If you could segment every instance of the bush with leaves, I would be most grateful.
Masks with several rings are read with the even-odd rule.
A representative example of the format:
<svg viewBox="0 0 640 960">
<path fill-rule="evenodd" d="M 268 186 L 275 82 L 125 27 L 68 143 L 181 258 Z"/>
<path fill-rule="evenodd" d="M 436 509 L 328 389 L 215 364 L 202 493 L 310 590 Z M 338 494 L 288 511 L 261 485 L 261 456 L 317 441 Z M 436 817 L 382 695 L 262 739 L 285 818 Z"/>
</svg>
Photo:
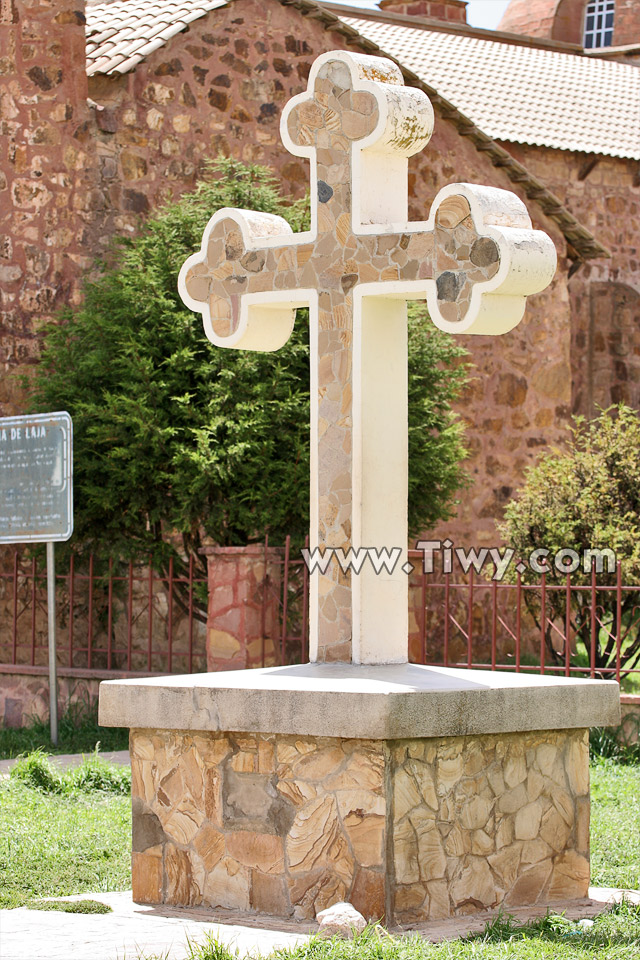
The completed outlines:
<svg viewBox="0 0 640 960">
<path fill-rule="evenodd" d="M 518 557 L 525 558 L 536 548 L 547 548 L 551 559 L 562 549 L 574 549 L 581 558 L 581 565 L 571 576 L 571 584 L 588 586 L 591 582 L 590 564 L 585 571 L 582 559 L 588 549 L 611 549 L 621 563 L 622 583 L 640 585 L 640 414 L 626 406 L 620 405 L 603 411 L 592 421 L 576 418 L 566 452 L 553 451 L 543 457 L 527 474 L 525 484 L 517 497 L 507 507 L 501 533 Z M 595 665 L 608 678 L 616 662 L 617 632 L 616 590 L 597 592 L 597 615 Z M 622 591 L 621 663 L 627 670 L 638 665 L 640 657 L 640 615 L 637 592 Z M 564 664 L 564 650 L 558 650 L 566 618 L 566 596 L 564 591 L 546 592 L 546 646 L 556 663 Z M 589 661 L 591 640 L 591 591 L 572 591 L 571 623 L 578 644 L 583 647 L 582 659 Z M 540 601 L 537 592 L 525 592 L 527 607 L 540 627 Z M 617 575 L 605 562 L 597 577 L 598 585 L 614 587 Z M 565 585 L 566 573 L 548 562 L 547 584 Z M 537 583 L 540 576 L 529 569 L 523 576 L 524 582 Z"/>
<path fill-rule="evenodd" d="M 283 198 L 269 169 L 220 158 L 192 193 L 166 205 L 144 224 L 136 238 L 120 240 L 97 279 L 86 286 L 83 306 L 67 310 L 46 329 L 42 354 L 30 387 L 32 411 L 67 409 L 74 421 L 75 545 L 122 559 L 148 559 L 163 573 L 172 555 L 179 575 L 190 556 L 204 574 L 204 561 L 199 552 L 204 536 L 221 545 L 243 545 L 269 535 L 272 543 L 282 542 L 287 533 L 300 544 L 308 528 L 309 454 L 309 360 L 307 311 L 298 311 L 294 332 L 285 347 L 273 354 L 214 349 L 203 334 L 201 317 L 184 307 L 177 291 L 177 274 L 186 257 L 199 248 L 203 229 L 214 212 L 224 206 L 264 211 L 285 217 L 295 231 L 307 228 L 309 203 Z M 409 360 L 410 526 L 417 532 L 448 516 L 464 477 L 460 462 L 465 456 L 461 425 L 450 409 L 468 379 L 465 351 L 431 325 L 424 308 L 411 310 Z"/>
</svg>

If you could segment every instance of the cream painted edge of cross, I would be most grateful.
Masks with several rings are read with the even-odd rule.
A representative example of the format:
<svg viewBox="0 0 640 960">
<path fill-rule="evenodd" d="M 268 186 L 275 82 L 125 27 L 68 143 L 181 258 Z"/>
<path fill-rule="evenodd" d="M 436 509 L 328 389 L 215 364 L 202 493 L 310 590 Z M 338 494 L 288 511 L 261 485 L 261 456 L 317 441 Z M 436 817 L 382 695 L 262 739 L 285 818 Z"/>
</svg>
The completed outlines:
<svg viewBox="0 0 640 960">
<path fill-rule="evenodd" d="M 367 294 L 399 296 L 409 299 L 426 299 L 432 322 L 445 333 L 499 335 L 513 329 L 524 316 L 527 296 L 543 291 L 553 278 L 558 263 L 554 244 L 543 231 L 534 230 L 525 204 L 511 191 L 468 183 L 453 183 L 438 191 L 427 221 L 407 221 L 408 157 L 424 149 L 433 131 L 433 110 L 427 96 L 421 90 L 405 87 L 400 69 L 388 59 L 335 50 L 318 57 L 311 68 L 307 91 L 291 99 L 283 111 L 280 128 L 283 144 L 292 155 L 310 159 L 311 231 L 295 234 L 283 217 L 226 207 L 216 212 L 205 228 L 200 251 L 187 258 L 179 274 L 178 287 L 183 303 L 203 316 L 205 334 L 212 343 L 222 347 L 267 351 L 279 349 L 291 335 L 297 307 L 312 306 L 317 298 L 316 290 L 277 291 L 242 295 L 239 326 L 229 337 L 215 334 L 208 305 L 190 298 L 186 288 L 186 275 L 191 268 L 204 261 L 210 236 L 218 222 L 229 218 L 238 224 L 247 250 L 263 249 L 288 243 L 293 246 L 315 241 L 317 234 L 317 172 L 314 146 L 297 146 L 289 136 L 287 122 L 292 109 L 313 97 L 314 82 L 321 67 L 328 61 L 339 60 L 349 66 L 355 89 L 369 91 L 377 100 L 381 118 L 372 134 L 352 145 L 353 201 L 354 232 L 367 234 L 432 232 L 441 203 L 459 195 L 468 201 L 477 232 L 494 239 L 500 252 L 500 268 L 491 280 L 473 285 L 469 310 L 462 322 L 449 322 L 440 315 L 435 278 L 417 281 L 389 281 L 368 285 Z M 402 148 L 397 146 L 397 132 L 413 127 L 411 139 L 404 135 Z M 354 327 L 362 320 L 354 312 Z"/>
<path fill-rule="evenodd" d="M 466 198 L 478 233 L 493 238 L 500 252 L 500 267 L 493 279 L 473 285 L 470 307 L 464 320 L 453 324 L 440 315 L 435 278 L 416 281 L 395 280 L 355 285 L 353 292 L 353 451 L 352 474 L 353 508 L 352 543 L 356 546 L 400 546 L 406 551 L 407 531 L 406 370 L 406 310 L 403 300 L 426 299 L 432 322 L 444 332 L 495 335 L 506 333 L 522 320 L 527 296 L 546 289 L 556 270 L 556 250 L 549 236 L 533 229 L 525 204 L 510 191 L 471 184 L 450 184 L 436 195 L 428 221 L 408 222 L 408 157 L 425 147 L 433 130 L 433 110 L 425 93 L 405 86 L 399 67 L 385 59 L 337 51 L 320 56 L 312 65 L 307 91 L 288 102 L 281 120 L 282 141 L 291 154 L 310 159 L 312 230 L 296 235 L 282 217 L 251 211 L 223 208 L 212 217 L 205 229 L 200 251 L 187 259 L 180 272 L 179 291 L 186 306 L 202 314 L 206 336 L 216 346 L 272 352 L 285 344 L 292 332 L 296 307 L 310 307 L 311 398 L 318 395 L 318 293 L 316 289 L 285 290 L 242 295 L 238 329 L 226 337 L 214 332 L 208 304 L 193 300 L 185 289 L 188 270 L 206 260 L 209 237 L 220 220 L 231 219 L 239 225 L 246 251 L 313 242 L 317 235 L 317 173 L 314 147 L 295 145 L 289 137 L 287 123 L 290 110 L 311 97 L 317 73 L 326 61 L 339 60 L 349 67 L 354 88 L 369 91 L 377 100 L 381 117 L 371 136 L 352 144 L 353 231 L 369 234 L 412 233 L 433 230 L 439 208 L 456 197 Z M 352 577 L 352 661 L 358 663 L 406 662 L 408 658 L 408 577 L 400 570 L 392 575 L 373 577 L 369 571 Z M 384 312 L 382 353 L 386 370 L 395 364 L 397 384 L 388 387 L 385 399 L 370 383 L 376 360 L 369 357 L 366 375 L 362 358 L 364 314 L 368 325 L 380 323 L 380 309 Z M 310 548 L 318 546 L 318 405 L 311 399 L 311 445 Z M 310 577 L 310 660 L 317 660 L 319 635 L 318 573 Z M 378 435 L 394 436 L 397 449 L 391 463 L 381 463 Z M 382 477 L 379 486 L 369 484 L 365 495 L 364 478 L 373 472 Z M 402 147 L 398 148 L 398 131 L 402 132 Z"/>
</svg>

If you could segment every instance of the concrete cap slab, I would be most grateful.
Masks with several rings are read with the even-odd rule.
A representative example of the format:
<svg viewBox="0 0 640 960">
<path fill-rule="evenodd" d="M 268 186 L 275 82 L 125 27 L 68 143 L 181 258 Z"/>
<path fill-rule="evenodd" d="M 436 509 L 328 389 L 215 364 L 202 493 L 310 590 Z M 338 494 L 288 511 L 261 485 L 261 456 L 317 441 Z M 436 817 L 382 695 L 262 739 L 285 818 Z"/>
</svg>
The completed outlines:
<svg viewBox="0 0 640 960">
<path fill-rule="evenodd" d="M 608 726 L 620 724 L 620 696 L 617 682 L 403 664 L 366 666 L 347 664 L 313 663 L 295 666 L 199 674 L 106 681 L 100 684 L 99 724 L 137 728 L 265 733 L 372 739 L 421 738 Z"/>
</svg>

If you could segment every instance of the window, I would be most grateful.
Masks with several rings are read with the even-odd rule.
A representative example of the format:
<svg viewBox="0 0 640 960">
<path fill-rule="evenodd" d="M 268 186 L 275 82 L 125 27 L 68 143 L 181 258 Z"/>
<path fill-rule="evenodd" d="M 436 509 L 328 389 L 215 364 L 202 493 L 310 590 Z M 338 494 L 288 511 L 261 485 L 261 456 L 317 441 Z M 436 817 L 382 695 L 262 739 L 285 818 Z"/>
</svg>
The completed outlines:
<svg viewBox="0 0 640 960">
<path fill-rule="evenodd" d="M 613 33 L 615 6 L 615 0 L 589 0 L 586 9 L 584 36 L 584 49 L 590 49 L 611 46 L 613 41 Z"/>
</svg>

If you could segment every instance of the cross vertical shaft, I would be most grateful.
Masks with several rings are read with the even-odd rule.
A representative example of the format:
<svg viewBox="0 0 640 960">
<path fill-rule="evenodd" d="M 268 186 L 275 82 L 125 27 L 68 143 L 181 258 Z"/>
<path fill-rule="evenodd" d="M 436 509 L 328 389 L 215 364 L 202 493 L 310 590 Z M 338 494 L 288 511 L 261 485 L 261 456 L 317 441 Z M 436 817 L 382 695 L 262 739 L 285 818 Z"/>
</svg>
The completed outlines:
<svg viewBox="0 0 640 960">
<path fill-rule="evenodd" d="M 265 350 L 279 349 L 291 335 L 297 306 L 310 308 L 311 396 L 311 550 L 332 551 L 327 566 L 310 574 L 310 655 L 312 660 L 375 663 L 406 661 L 408 645 L 408 579 L 406 574 L 408 453 L 407 432 L 407 299 L 426 299 L 433 323 L 452 333 L 502 334 L 522 319 L 527 295 L 545 289 L 555 271 L 555 250 L 547 235 L 533 230 L 524 203 L 506 191 L 458 183 L 440 190 L 426 222 L 408 223 L 408 157 L 425 147 L 433 130 L 433 110 L 424 92 L 404 86 L 400 70 L 388 60 L 338 51 L 319 57 L 312 66 L 307 91 L 288 102 L 280 126 L 285 147 L 310 161 L 312 227 L 309 233 L 294 236 L 282 218 L 240 210 L 221 210 L 213 216 L 204 233 L 201 250 L 185 262 L 178 282 L 184 302 L 202 313 L 208 338 L 220 346 Z M 390 560 L 385 570 L 371 562 L 382 551 Z M 353 549 L 351 568 L 342 563 Z"/>
</svg>

